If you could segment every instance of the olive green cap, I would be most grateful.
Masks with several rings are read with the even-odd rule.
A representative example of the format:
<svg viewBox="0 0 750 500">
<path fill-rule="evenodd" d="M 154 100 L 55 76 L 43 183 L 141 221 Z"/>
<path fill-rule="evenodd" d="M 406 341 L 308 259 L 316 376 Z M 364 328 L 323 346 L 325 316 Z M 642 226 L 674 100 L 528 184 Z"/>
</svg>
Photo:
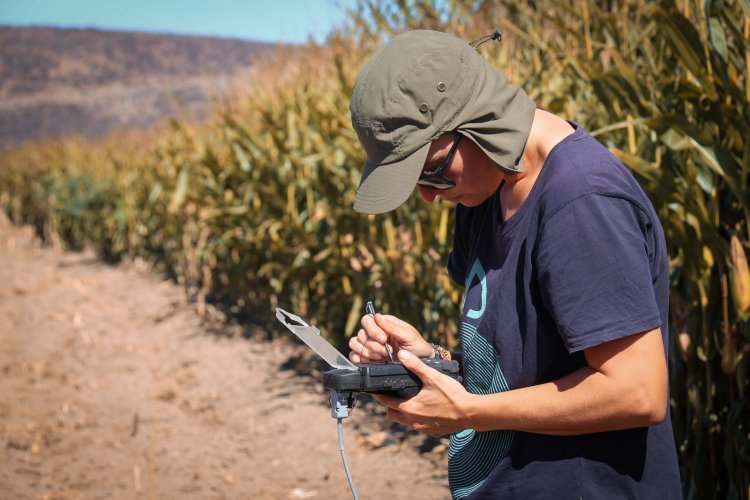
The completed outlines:
<svg viewBox="0 0 750 500">
<path fill-rule="evenodd" d="M 522 171 L 522 157 L 536 107 L 522 89 L 509 83 L 504 75 L 492 66 L 469 44 L 451 35 L 437 31 L 415 30 L 399 35 L 380 48 L 365 66 L 357 78 L 350 103 L 353 126 L 368 157 L 354 203 L 355 210 L 363 213 L 376 214 L 393 210 L 405 202 L 413 191 L 424 165 L 432 141 L 446 131 L 457 130 L 477 144 L 501 171 L 512 175 Z"/>
</svg>

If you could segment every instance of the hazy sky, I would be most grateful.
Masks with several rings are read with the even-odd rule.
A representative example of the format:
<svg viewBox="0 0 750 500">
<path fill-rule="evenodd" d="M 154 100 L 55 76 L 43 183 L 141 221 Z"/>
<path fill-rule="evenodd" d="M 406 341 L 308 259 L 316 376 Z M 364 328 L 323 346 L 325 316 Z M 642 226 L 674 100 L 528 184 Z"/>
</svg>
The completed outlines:
<svg viewBox="0 0 750 500">
<path fill-rule="evenodd" d="M 21 26 L 38 25 L 62 27 L 88 27 L 104 29 L 129 30 L 243 38 L 264 41 L 305 42 L 310 34 L 320 43 L 333 26 L 341 24 L 345 17 L 345 8 L 353 6 L 356 0 L 0 0 L 0 25 L 12 25 Z"/>
</svg>

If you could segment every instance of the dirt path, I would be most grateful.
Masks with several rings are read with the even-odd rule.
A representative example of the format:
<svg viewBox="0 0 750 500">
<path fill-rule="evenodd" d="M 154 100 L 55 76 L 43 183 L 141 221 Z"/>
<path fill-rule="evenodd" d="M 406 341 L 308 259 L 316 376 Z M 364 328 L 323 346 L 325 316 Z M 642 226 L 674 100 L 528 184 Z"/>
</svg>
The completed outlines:
<svg viewBox="0 0 750 500">
<path fill-rule="evenodd" d="M 306 359 L 304 349 L 290 341 L 264 341 L 212 334 L 184 298 L 180 288 L 132 265 L 108 266 L 88 253 L 73 253 L 40 247 L 28 228 L 15 228 L 0 214 L 0 499 L 100 499 L 159 498 L 222 499 L 351 498 L 337 446 L 335 421 L 331 417 L 326 396 L 316 379 L 288 368 Z M 347 451 L 360 498 L 448 499 L 446 443 L 393 429 L 374 404 L 356 409 L 344 424 Z"/>
</svg>

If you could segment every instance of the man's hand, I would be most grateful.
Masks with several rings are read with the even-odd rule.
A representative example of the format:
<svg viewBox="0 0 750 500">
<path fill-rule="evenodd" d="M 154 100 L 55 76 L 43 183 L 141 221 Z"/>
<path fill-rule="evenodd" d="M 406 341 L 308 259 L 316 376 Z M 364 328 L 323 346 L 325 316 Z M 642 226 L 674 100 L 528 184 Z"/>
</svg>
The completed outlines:
<svg viewBox="0 0 750 500">
<path fill-rule="evenodd" d="M 422 389 L 417 395 L 409 399 L 404 399 L 381 394 L 371 394 L 375 399 L 388 408 L 388 417 L 392 420 L 425 434 L 437 437 L 470 428 L 471 424 L 465 409 L 467 400 L 472 397 L 459 382 L 448 376 L 441 373 L 425 364 L 407 350 L 403 349 L 398 354 L 399 361 L 408 369 L 418 376 L 422 383 Z"/>
<path fill-rule="evenodd" d="M 374 361 L 378 362 L 385 361 L 387 357 L 385 344 L 388 340 L 395 354 L 402 350 L 406 350 L 421 358 L 433 357 L 433 350 L 429 343 L 425 341 L 417 330 L 411 325 L 394 316 L 377 314 L 373 317 L 368 314 L 362 318 L 361 323 L 362 327 L 356 336 L 351 338 L 349 342 L 350 351 L 349 358 L 353 363 Z"/>
</svg>

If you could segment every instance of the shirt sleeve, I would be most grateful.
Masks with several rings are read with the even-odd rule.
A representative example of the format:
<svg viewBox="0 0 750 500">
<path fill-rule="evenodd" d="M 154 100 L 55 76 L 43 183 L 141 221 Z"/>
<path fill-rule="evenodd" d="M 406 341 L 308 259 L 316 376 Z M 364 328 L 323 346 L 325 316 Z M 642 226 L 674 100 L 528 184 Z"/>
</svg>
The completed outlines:
<svg viewBox="0 0 750 500">
<path fill-rule="evenodd" d="M 543 223 L 539 238 L 537 258 L 537 276 L 543 303 L 554 319 L 567 350 L 575 352 L 612 340 L 649 330 L 661 325 L 661 321 L 653 286 L 648 244 L 651 225 L 642 210 L 627 200 L 594 194 L 587 194 L 565 205 Z"/>
</svg>

